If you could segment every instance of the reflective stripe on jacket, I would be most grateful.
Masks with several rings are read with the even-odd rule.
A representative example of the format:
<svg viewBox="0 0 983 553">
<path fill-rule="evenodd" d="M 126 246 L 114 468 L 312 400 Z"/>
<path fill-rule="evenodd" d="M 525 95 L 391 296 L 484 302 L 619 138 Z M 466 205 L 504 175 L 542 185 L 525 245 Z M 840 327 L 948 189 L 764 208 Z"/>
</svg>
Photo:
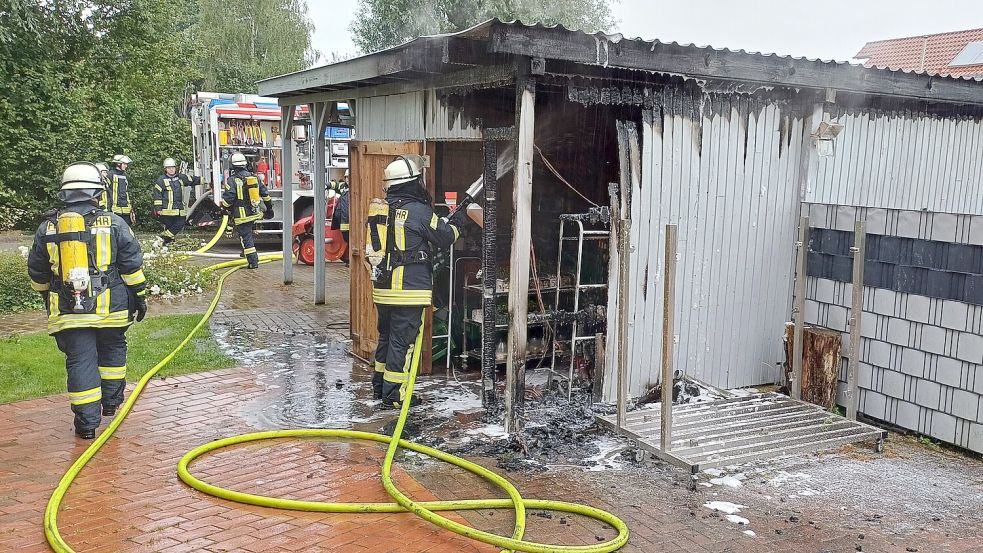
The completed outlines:
<svg viewBox="0 0 983 553">
<path fill-rule="evenodd" d="M 170 177 L 162 175 L 156 179 L 153 192 L 153 209 L 165 216 L 183 216 L 187 214 L 183 197 L 183 186 L 193 186 L 201 182 L 199 177 L 190 177 L 184 174 L 176 174 Z"/>
<path fill-rule="evenodd" d="M 109 171 L 108 176 L 107 205 L 108 209 L 114 213 L 119 214 L 129 214 L 131 211 L 131 205 L 128 193 L 128 181 L 126 173 L 117 168 L 115 168 Z"/>
<path fill-rule="evenodd" d="M 240 169 L 230 174 L 223 184 L 222 198 L 221 202 L 223 207 L 227 207 L 231 209 L 235 224 L 240 224 L 255 221 L 263 217 L 263 211 L 259 205 L 254 205 L 249 196 L 249 189 L 254 186 L 258 188 L 259 197 L 262 202 L 270 202 L 271 200 L 267 187 L 250 172 L 244 169 Z"/>
<path fill-rule="evenodd" d="M 89 286 L 95 296 L 84 301 L 85 309 L 81 312 L 74 312 L 73 306 L 61 290 L 59 237 L 54 216 L 42 222 L 37 231 L 27 260 L 28 272 L 34 289 L 40 292 L 47 292 L 49 301 L 48 331 L 50 335 L 65 329 L 83 327 L 101 328 L 126 326 L 130 324 L 129 315 L 130 294 L 144 294 L 146 280 L 142 270 L 142 254 L 139 243 L 126 223 L 121 217 L 84 202 L 67 205 L 62 211 L 71 211 L 84 215 L 86 223 L 88 259 L 91 278 L 102 280 Z"/>
<path fill-rule="evenodd" d="M 414 198 L 406 198 L 396 197 L 386 197 L 391 207 L 389 212 L 394 213 L 393 221 L 387 221 L 385 232 L 393 238 L 391 245 L 387 243 L 387 251 L 391 260 L 392 271 L 388 280 L 373 282 L 373 301 L 378 304 L 393 305 L 430 305 L 432 301 L 433 276 L 432 255 L 428 256 L 428 261 L 400 264 L 397 260 L 402 255 L 422 251 L 431 253 L 433 248 L 448 248 L 459 238 L 459 230 L 434 214 L 430 206 Z M 389 224 L 393 225 L 390 233 Z"/>
</svg>

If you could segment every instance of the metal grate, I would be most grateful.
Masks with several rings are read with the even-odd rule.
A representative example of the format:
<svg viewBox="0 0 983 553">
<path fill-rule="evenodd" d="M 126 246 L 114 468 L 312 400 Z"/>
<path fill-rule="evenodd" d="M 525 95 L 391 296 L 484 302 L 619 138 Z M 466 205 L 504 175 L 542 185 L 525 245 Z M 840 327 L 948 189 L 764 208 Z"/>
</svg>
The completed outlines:
<svg viewBox="0 0 983 553">
<path fill-rule="evenodd" d="M 815 405 L 795 400 L 778 393 L 768 393 L 701 403 L 673 405 L 672 442 L 669 452 L 662 452 L 660 442 L 661 415 L 659 408 L 638 410 L 627 413 L 623 430 L 617 427 L 616 415 L 597 417 L 600 423 L 623 435 L 636 440 L 641 448 L 667 461 L 696 473 L 705 469 L 817 451 L 859 441 L 875 441 L 879 452 L 887 435 L 886 431 L 833 414 Z"/>
</svg>

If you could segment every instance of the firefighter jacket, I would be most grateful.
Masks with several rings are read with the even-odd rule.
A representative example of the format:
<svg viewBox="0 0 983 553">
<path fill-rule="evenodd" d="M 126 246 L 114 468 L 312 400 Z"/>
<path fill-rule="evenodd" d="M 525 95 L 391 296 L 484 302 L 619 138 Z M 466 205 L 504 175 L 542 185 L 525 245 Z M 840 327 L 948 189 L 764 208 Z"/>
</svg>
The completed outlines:
<svg viewBox="0 0 983 553">
<path fill-rule="evenodd" d="M 350 232 L 349 207 L 349 193 L 346 189 L 339 197 L 336 203 L 332 216 L 331 228 L 337 230 L 344 232 Z"/>
<path fill-rule="evenodd" d="M 398 187 L 387 192 L 388 214 L 374 213 L 370 210 L 368 221 L 367 240 L 379 239 L 386 249 L 380 278 L 373 281 L 373 300 L 375 304 L 409 306 L 430 306 L 432 301 L 433 273 L 433 248 L 448 248 L 461 236 L 458 228 L 435 215 L 426 199 L 422 198 L 415 183 L 409 183 L 409 186 Z"/>
<path fill-rule="evenodd" d="M 126 173 L 118 168 L 110 169 L 108 174 L 107 199 L 107 208 L 114 213 L 119 214 L 126 215 L 130 214 L 132 209 L 128 192 L 128 179 Z"/>
<path fill-rule="evenodd" d="M 186 216 L 187 213 L 183 197 L 183 187 L 197 185 L 201 183 L 199 177 L 190 177 L 186 174 L 178 173 L 173 176 L 161 175 L 156 179 L 153 192 L 153 211 L 163 216 Z"/>
<path fill-rule="evenodd" d="M 244 168 L 232 171 L 223 184 L 221 205 L 231 210 L 236 225 L 255 221 L 263 217 L 262 203 L 270 205 L 272 201 L 266 186 L 260 182 L 257 177 Z"/>
<path fill-rule="evenodd" d="M 108 210 L 108 206 L 107 202 L 110 186 L 110 182 L 108 178 L 101 178 L 104 190 L 99 196 L 98 201 L 98 206 L 104 210 Z"/>
<path fill-rule="evenodd" d="M 97 328 L 124 327 L 129 325 L 130 295 L 145 295 L 145 278 L 142 268 L 143 260 L 140 244 L 122 218 L 88 203 L 73 203 L 56 212 L 51 213 L 39 227 L 27 259 L 28 273 L 34 289 L 48 295 L 49 316 L 48 321 L 49 335 L 70 328 Z M 63 272 L 60 245 L 69 240 L 81 241 L 87 245 L 87 258 L 90 283 L 82 298 L 82 309 L 75 310 L 76 301 L 70 290 L 62 281 L 60 276 Z M 58 233 L 58 216 L 66 211 L 81 214 L 85 224 L 83 231 L 67 233 Z"/>
</svg>

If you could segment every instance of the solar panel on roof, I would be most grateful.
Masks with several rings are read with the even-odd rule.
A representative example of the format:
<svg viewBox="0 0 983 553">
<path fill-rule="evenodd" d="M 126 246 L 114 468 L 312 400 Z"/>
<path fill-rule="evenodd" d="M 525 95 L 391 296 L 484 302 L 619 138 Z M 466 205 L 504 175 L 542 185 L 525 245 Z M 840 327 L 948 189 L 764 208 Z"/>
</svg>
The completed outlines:
<svg viewBox="0 0 983 553">
<path fill-rule="evenodd" d="M 983 63 L 983 41 L 971 42 L 964 47 L 949 64 L 950 67 L 978 65 Z"/>
</svg>

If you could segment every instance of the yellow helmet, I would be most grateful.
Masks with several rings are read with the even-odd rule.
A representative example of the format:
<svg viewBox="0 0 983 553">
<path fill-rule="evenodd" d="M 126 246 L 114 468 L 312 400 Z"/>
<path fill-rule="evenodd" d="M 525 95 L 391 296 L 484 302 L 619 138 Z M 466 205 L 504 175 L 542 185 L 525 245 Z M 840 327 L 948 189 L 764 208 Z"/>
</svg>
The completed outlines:
<svg viewBox="0 0 983 553">
<path fill-rule="evenodd" d="M 422 160 L 420 156 L 412 155 L 401 155 L 385 167 L 383 178 L 383 185 L 386 190 L 392 186 L 412 181 L 416 179 L 422 175 Z"/>
</svg>

